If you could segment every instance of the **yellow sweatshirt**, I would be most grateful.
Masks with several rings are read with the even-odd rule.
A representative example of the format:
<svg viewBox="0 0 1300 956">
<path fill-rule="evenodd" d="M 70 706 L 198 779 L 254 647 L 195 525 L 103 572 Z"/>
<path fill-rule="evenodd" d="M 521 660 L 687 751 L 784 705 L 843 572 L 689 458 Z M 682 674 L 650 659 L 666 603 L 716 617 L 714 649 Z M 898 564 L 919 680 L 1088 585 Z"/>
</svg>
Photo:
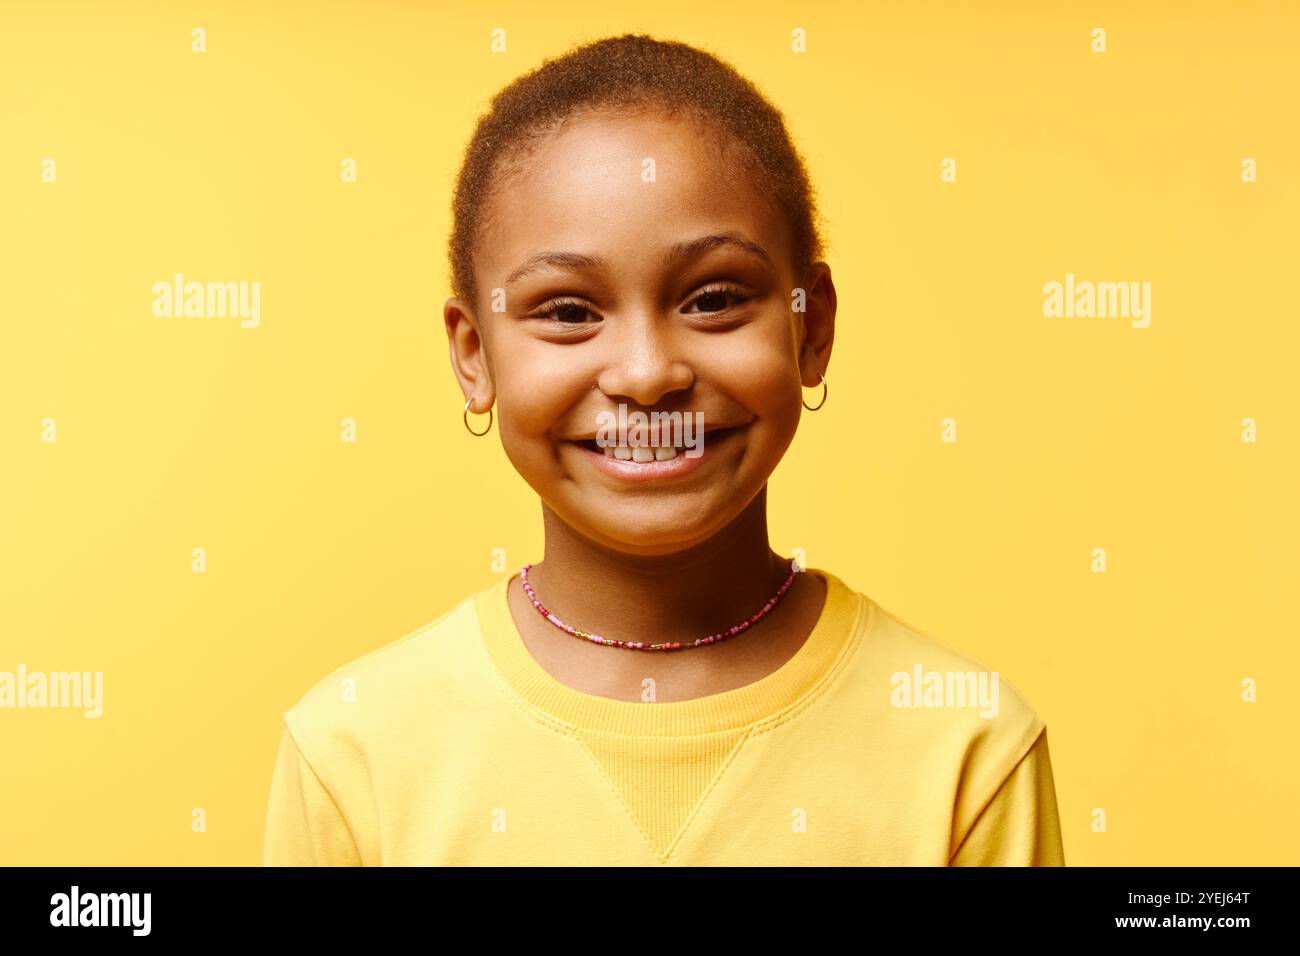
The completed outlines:
<svg viewBox="0 0 1300 956">
<path fill-rule="evenodd" d="M 827 582 L 826 604 L 810 636 L 791 659 L 761 680 L 730 691 L 686 701 L 637 703 L 574 691 L 544 671 L 526 648 L 509 613 L 505 578 L 412 633 L 359 658 L 323 679 L 286 712 L 270 792 L 262 862 L 269 865 L 1065 865 L 1045 724 L 1013 688 L 969 658 L 909 626 L 826 571 L 809 568 Z"/>
</svg>

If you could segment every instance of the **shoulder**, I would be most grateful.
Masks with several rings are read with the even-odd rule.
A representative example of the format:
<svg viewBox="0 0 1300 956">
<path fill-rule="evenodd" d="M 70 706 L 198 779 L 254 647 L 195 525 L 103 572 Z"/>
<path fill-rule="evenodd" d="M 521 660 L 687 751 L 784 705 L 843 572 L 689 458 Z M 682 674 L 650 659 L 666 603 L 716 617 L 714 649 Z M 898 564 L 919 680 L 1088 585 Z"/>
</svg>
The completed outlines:
<svg viewBox="0 0 1300 956">
<path fill-rule="evenodd" d="M 341 748 L 360 753 L 366 741 L 393 737 L 405 726 L 436 719 L 439 712 L 455 707 L 457 702 L 475 694 L 475 677 L 483 675 L 483 657 L 477 608 L 480 596 L 491 592 L 492 587 L 462 598 L 456 605 L 437 618 L 330 671 L 307 690 L 283 715 L 284 724 L 306 756 L 321 755 Z"/>
<path fill-rule="evenodd" d="M 934 760 L 936 771 L 939 766 L 959 768 L 962 776 L 973 777 L 984 786 L 994 786 L 1013 770 L 1043 734 L 1047 726 L 1027 697 L 998 668 L 891 611 L 869 596 L 849 588 L 859 599 L 858 627 L 862 638 L 853 666 L 856 686 L 869 697 L 869 711 L 879 732 L 907 744 L 917 761 Z"/>
</svg>

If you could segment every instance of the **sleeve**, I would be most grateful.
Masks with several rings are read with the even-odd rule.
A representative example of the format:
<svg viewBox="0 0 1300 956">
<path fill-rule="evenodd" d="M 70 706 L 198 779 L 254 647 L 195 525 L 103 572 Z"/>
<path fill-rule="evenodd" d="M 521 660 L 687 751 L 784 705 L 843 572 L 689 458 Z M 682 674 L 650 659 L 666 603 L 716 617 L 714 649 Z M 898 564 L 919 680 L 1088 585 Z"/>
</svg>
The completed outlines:
<svg viewBox="0 0 1300 956">
<path fill-rule="evenodd" d="M 347 823 L 331 795 L 302 753 L 287 723 L 283 729 L 273 774 L 266 816 L 263 851 L 263 866 L 361 866 L 362 861 Z"/>
<path fill-rule="evenodd" d="M 1065 866 L 1056 795 L 1045 727 L 1035 742 L 1001 784 L 991 800 L 975 820 L 950 859 L 949 866 Z"/>
</svg>

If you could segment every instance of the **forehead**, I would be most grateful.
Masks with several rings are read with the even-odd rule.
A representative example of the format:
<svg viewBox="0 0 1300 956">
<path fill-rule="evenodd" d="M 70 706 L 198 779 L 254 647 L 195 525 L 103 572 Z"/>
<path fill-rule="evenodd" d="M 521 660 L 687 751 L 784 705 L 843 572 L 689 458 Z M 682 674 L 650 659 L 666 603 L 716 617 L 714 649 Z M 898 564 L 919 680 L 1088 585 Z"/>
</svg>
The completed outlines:
<svg viewBox="0 0 1300 956">
<path fill-rule="evenodd" d="M 789 239 L 779 207 L 741 161 L 742 149 L 719 126 L 686 114 L 668 115 L 658 111 L 626 113 L 604 111 L 578 117 L 544 136 L 516 167 L 499 179 L 484 220 L 487 224 L 476 250 L 475 269 L 488 288 L 497 286 L 522 260 L 542 250 L 594 254 L 626 267 L 657 261 L 650 253 L 708 233 L 733 232 L 762 245 L 776 264 L 789 261 Z"/>
</svg>

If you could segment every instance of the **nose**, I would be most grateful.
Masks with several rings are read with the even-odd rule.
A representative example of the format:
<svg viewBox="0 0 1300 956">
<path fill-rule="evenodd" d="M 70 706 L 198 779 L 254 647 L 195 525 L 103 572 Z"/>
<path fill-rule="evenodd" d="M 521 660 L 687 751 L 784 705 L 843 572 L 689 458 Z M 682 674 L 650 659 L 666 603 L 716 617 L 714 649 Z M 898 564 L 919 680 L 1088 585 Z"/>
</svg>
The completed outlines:
<svg viewBox="0 0 1300 956">
<path fill-rule="evenodd" d="M 622 398 L 643 406 L 653 406 L 667 394 L 689 388 L 695 382 L 692 367 L 680 354 L 672 331 L 664 327 L 662 321 L 652 315 L 623 321 L 619 336 L 611 338 L 610 345 L 613 352 L 598 378 L 598 386 L 605 395 L 612 398 Z"/>
</svg>

